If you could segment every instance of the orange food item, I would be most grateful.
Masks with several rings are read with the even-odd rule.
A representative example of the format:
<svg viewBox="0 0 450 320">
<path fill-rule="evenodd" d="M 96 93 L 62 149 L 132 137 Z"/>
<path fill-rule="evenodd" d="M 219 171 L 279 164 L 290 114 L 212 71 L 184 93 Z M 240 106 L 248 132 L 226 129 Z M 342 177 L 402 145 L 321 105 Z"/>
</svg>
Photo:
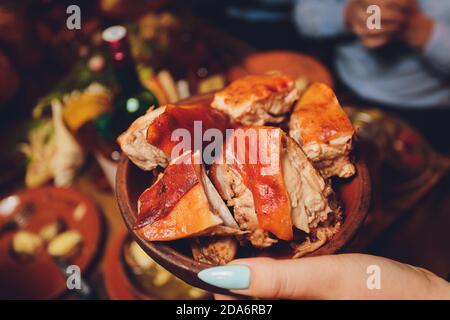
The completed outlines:
<svg viewBox="0 0 450 320">
<path fill-rule="evenodd" d="M 278 163 L 271 161 L 265 164 L 260 157 L 256 163 L 251 163 L 250 158 L 243 159 L 238 157 L 239 149 L 230 151 L 235 152 L 234 157 L 235 161 L 230 166 L 236 170 L 242 177 L 245 185 L 252 192 L 256 214 L 258 219 L 259 227 L 264 230 L 272 233 L 278 238 L 284 240 L 292 240 L 293 236 L 290 202 L 284 180 L 281 166 L 282 130 L 278 128 L 270 127 L 250 127 L 246 128 L 241 128 L 244 132 L 248 130 L 256 130 L 258 139 L 258 148 L 264 148 L 257 151 L 260 156 L 263 151 L 268 158 L 276 157 Z M 247 138 L 245 148 L 248 153 L 251 147 L 256 147 L 255 145 L 251 146 Z M 230 139 L 236 139 L 237 130 Z M 230 140 L 226 140 L 228 145 Z"/>
<path fill-rule="evenodd" d="M 332 89 L 326 85 L 321 83 L 313 83 L 307 89 L 295 107 L 290 121 L 296 121 L 301 129 L 301 138 L 303 146 L 313 142 L 327 142 L 340 136 L 347 135 L 354 135 L 354 129 L 348 117 L 340 105 Z"/>
<path fill-rule="evenodd" d="M 159 105 L 164 105 L 170 102 L 167 94 L 162 87 L 155 77 L 151 77 L 144 81 L 144 84 L 156 97 L 158 99 Z"/>
<path fill-rule="evenodd" d="M 165 106 L 165 111 L 152 122 L 148 128 L 147 133 L 147 142 L 152 145 L 160 149 L 167 155 L 171 155 L 172 149 L 181 142 L 171 138 L 173 132 L 178 129 L 185 129 L 191 134 L 191 146 L 192 150 L 197 149 L 195 145 L 194 141 L 202 141 L 203 132 L 208 129 L 213 128 L 217 129 L 224 133 L 226 129 L 231 127 L 229 117 L 220 111 L 216 110 L 205 104 L 197 104 L 178 106 L 170 105 Z M 194 131 L 196 121 L 201 123 L 201 129 L 199 133 Z M 200 133 L 200 137 L 196 136 Z"/>
<path fill-rule="evenodd" d="M 283 75 L 249 75 L 234 81 L 223 90 L 217 93 L 216 96 L 223 97 L 223 101 L 229 108 L 234 107 L 240 107 L 248 102 L 252 102 L 265 99 L 274 94 L 290 92 L 294 86 L 294 82 L 290 77 Z"/>
<path fill-rule="evenodd" d="M 333 87 L 333 80 L 331 75 L 327 68 L 317 60 L 309 56 L 291 51 L 279 51 L 278 50 L 252 54 L 245 59 L 243 65 L 246 71 L 250 74 L 263 74 L 269 72 L 279 72 L 287 75 L 293 78 L 293 79 L 304 78 L 311 82 L 322 82 L 327 84 L 328 86 Z"/>
<path fill-rule="evenodd" d="M 201 178 L 201 165 L 193 163 L 192 153 L 188 152 L 176 159 L 167 167 L 162 177 L 154 184 L 143 192 L 139 198 L 138 203 L 138 209 L 139 215 L 134 227 L 141 236 L 150 241 L 168 241 L 195 235 L 222 223 L 221 219 L 213 214 L 211 211 L 208 199 L 205 193 Z"/>
</svg>

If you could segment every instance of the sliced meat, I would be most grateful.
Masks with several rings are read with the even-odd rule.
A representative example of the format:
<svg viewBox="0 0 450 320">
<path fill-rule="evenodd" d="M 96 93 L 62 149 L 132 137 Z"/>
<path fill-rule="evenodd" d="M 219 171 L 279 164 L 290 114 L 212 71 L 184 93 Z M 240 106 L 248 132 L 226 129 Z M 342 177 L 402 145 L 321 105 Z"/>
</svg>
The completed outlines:
<svg viewBox="0 0 450 320">
<path fill-rule="evenodd" d="M 331 239 L 337 232 L 340 228 L 341 224 L 338 219 L 333 225 L 322 227 L 317 228 L 314 232 L 307 237 L 306 240 L 299 244 L 291 244 L 294 250 L 294 254 L 293 259 L 302 257 L 306 255 L 319 249 Z"/>
<path fill-rule="evenodd" d="M 203 147 L 202 142 L 203 132 L 213 128 L 218 130 L 222 133 L 231 126 L 229 118 L 226 114 L 212 108 L 206 104 L 197 104 L 177 106 L 169 104 L 149 112 L 145 115 L 135 120 L 131 126 L 118 138 L 118 142 L 123 152 L 129 157 L 131 161 L 144 170 L 151 170 L 158 166 L 165 167 L 169 162 L 171 158 L 175 158 L 179 156 L 184 152 L 188 150 L 197 150 Z M 201 141 L 199 145 L 194 144 L 197 141 Z"/>
<path fill-rule="evenodd" d="M 154 120 L 148 128 L 147 133 L 147 142 L 161 149 L 165 154 L 169 155 L 174 151 L 174 147 L 178 145 L 182 142 L 188 150 L 196 150 L 202 148 L 202 143 L 198 147 L 195 142 L 202 141 L 203 132 L 209 129 L 217 129 L 224 135 L 226 128 L 231 128 L 229 117 L 223 112 L 213 109 L 207 104 L 192 104 L 179 106 L 171 105 L 167 105 L 164 112 Z M 189 134 L 190 141 L 179 141 L 183 135 L 183 131 Z"/>
<path fill-rule="evenodd" d="M 298 98 L 298 93 L 295 87 L 294 81 L 289 77 L 282 75 L 249 75 L 234 81 L 227 87 L 223 90 L 215 94 L 212 106 L 217 109 L 227 113 L 232 119 L 245 125 L 262 125 L 268 123 L 278 123 L 283 121 L 286 115 L 291 109 L 294 103 Z"/>
<path fill-rule="evenodd" d="M 279 239 L 286 240 L 291 240 L 293 236 L 290 204 L 282 173 L 280 157 L 281 153 L 281 140 L 284 134 L 281 129 L 270 127 L 249 127 L 235 130 L 232 136 L 228 137 L 222 155 L 212 167 L 211 173 L 213 181 L 221 194 L 234 209 L 234 216 L 240 227 L 245 230 L 251 230 L 249 238 L 254 246 L 263 247 L 269 246 L 275 241 L 268 236 L 269 232 Z M 263 155 L 259 153 L 258 146 L 267 158 L 263 160 Z"/>
<path fill-rule="evenodd" d="M 228 206 L 233 207 L 234 217 L 242 231 L 249 231 L 247 237 L 253 246 L 260 248 L 268 247 L 277 242 L 277 240 L 271 238 L 268 232 L 263 230 L 259 226 L 258 219 L 256 213 L 252 194 L 250 190 L 243 182 L 242 177 L 229 166 L 225 164 L 216 164 L 218 163 L 212 165 L 210 173 L 213 182 L 223 199 L 227 202 Z"/>
<path fill-rule="evenodd" d="M 340 105 L 332 89 L 324 84 L 318 83 L 313 83 L 305 92 L 295 107 L 290 119 L 289 126 L 289 135 L 299 143 L 307 156 L 326 179 L 331 176 L 350 177 L 355 173 L 355 169 L 349 158 L 349 154 L 352 148 L 352 142 L 354 133 L 354 129 L 350 121 Z"/>
<path fill-rule="evenodd" d="M 330 215 L 334 213 L 332 202 L 334 194 L 328 181 L 323 178 L 308 160 L 306 156 L 296 142 L 286 135 L 283 142 L 282 163 L 283 174 L 286 187 L 288 191 L 292 213 L 292 218 L 294 226 L 308 234 L 312 228 L 316 228 L 320 223 L 326 221 Z"/>
<path fill-rule="evenodd" d="M 161 177 L 138 198 L 138 218 L 134 226 L 135 230 L 148 241 L 165 241 L 207 234 L 219 235 L 224 234 L 237 234 L 241 233 L 229 210 L 215 190 L 211 190 L 213 186 L 200 163 L 199 154 L 189 151 L 174 160 L 168 165 Z"/>
<path fill-rule="evenodd" d="M 252 194 L 258 223 L 260 228 L 271 233 L 281 240 L 291 240 L 293 236 L 290 204 L 286 187 L 283 178 L 280 158 L 282 146 L 282 137 L 285 135 L 281 129 L 272 127 L 250 127 L 238 129 L 234 131 L 233 136 L 227 138 L 225 146 L 226 154 L 228 164 L 242 177 L 244 183 L 250 190 Z"/>
<path fill-rule="evenodd" d="M 238 242 L 235 238 L 231 237 L 200 237 L 194 238 L 191 242 L 191 246 L 193 258 L 197 261 L 204 263 L 215 265 L 223 265 L 233 260 L 236 256 L 238 249 Z"/>
<path fill-rule="evenodd" d="M 231 214 L 227 206 L 212 183 L 208 176 L 203 166 L 202 169 L 202 173 L 201 177 L 205 192 L 210 204 L 214 211 L 222 220 L 225 226 L 232 228 L 238 229 L 239 227 L 237 223 Z"/>
<path fill-rule="evenodd" d="M 292 240 L 292 225 L 308 234 L 313 230 L 334 218 L 338 210 L 329 181 L 325 180 L 313 166 L 297 143 L 279 128 L 265 127 L 247 127 L 243 131 L 256 130 L 257 141 L 246 140 L 247 144 L 241 142 L 236 145 L 245 147 L 249 153 L 248 146 L 256 146 L 260 148 L 266 144 L 271 146 L 264 151 L 272 150 L 266 155 L 270 158 L 270 162 L 252 164 L 244 162 L 238 159 L 239 148 L 229 147 L 231 137 L 227 140 L 223 157 L 219 157 L 212 167 L 210 173 L 213 182 L 220 194 L 233 209 L 234 217 L 241 229 L 251 231 L 247 236 L 254 246 L 261 247 L 269 246 L 276 241 L 270 238 L 271 234 L 282 240 Z M 272 166 L 272 171 L 261 174 L 268 166 Z M 250 162 L 250 156 L 246 155 L 244 159 Z M 229 157 L 227 152 L 233 153 L 234 157 Z"/>
<path fill-rule="evenodd" d="M 127 155 L 130 160 L 140 168 L 144 170 L 151 170 L 159 166 L 165 167 L 169 162 L 169 157 L 160 149 L 148 143 L 146 139 L 147 133 L 147 129 L 154 120 L 165 111 L 165 106 L 149 111 L 144 115 L 135 120 L 127 130 L 119 136 L 117 140 L 123 152 Z"/>
</svg>

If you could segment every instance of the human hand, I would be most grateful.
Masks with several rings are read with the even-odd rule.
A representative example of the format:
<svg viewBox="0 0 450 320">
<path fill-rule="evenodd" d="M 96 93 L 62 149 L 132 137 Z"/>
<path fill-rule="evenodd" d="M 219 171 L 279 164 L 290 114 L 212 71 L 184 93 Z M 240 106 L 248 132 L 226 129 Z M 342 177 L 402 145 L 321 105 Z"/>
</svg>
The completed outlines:
<svg viewBox="0 0 450 320">
<path fill-rule="evenodd" d="M 402 40 L 405 44 L 414 49 L 423 49 L 428 42 L 432 34 L 434 26 L 434 20 L 430 17 L 426 15 L 422 12 L 417 4 L 415 4 L 408 13 L 406 19 L 404 27 L 399 36 L 400 40 Z M 413 0 L 414 2 L 417 0 Z"/>
<path fill-rule="evenodd" d="M 398 34 L 403 30 L 411 11 L 415 11 L 417 7 L 416 0 L 351 0 L 348 4 L 345 10 L 345 21 L 349 29 L 359 37 L 364 46 L 371 49 L 381 47 L 385 45 L 391 41 L 396 39 Z M 369 29 L 367 22 L 370 14 L 366 11 L 370 5 L 376 5 L 380 7 L 381 15 L 381 29 Z"/>
<path fill-rule="evenodd" d="M 239 259 L 226 266 L 209 268 L 199 273 L 199 277 L 206 282 L 223 288 L 230 289 L 233 293 L 252 297 L 278 299 L 450 299 L 450 284 L 429 271 L 380 257 L 361 254 L 342 254 L 329 256 L 310 257 L 292 260 L 275 260 L 267 258 Z M 379 271 L 380 289 L 369 289 L 367 283 L 371 275 L 368 271 L 368 266 L 377 266 Z M 217 294 L 215 299 L 227 299 L 233 298 Z"/>
</svg>

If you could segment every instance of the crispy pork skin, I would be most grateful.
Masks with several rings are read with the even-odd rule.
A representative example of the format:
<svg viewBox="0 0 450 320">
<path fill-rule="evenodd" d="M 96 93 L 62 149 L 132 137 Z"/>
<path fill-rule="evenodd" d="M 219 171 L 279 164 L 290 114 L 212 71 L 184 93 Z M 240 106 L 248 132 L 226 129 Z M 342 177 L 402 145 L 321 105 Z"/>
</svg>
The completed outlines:
<svg viewBox="0 0 450 320">
<path fill-rule="evenodd" d="M 263 168 L 267 168 L 267 162 L 265 165 L 244 163 L 237 159 L 237 150 L 235 155 L 234 162 L 230 162 L 230 158 L 221 158 L 221 163 L 214 163 L 210 171 L 211 178 L 219 193 L 229 206 L 233 207 L 234 216 L 241 229 L 250 231 L 247 237 L 255 247 L 268 247 L 277 240 L 270 238 L 271 234 L 282 240 L 292 240 L 292 227 L 294 226 L 307 234 L 315 233 L 312 231 L 330 220 L 334 220 L 336 214 L 339 210 L 334 200 L 334 194 L 328 181 L 324 179 L 307 158 L 299 145 L 279 128 L 265 127 L 248 127 L 243 130 L 255 130 L 260 133 L 265 132 L 266 136 L 263 140 L 272 147 L 271 152 L 277 154 L 278 159 L 270 158 L 277 163 L 276 170 L 269 174 L 261 174 Z M 247 147 L 252 145 L 262 146 L 260 141 L 248 142 Z M 230 152 L 229 143 L 229 137 L 223 152 Z M 257 134 L 258 139 L 262 139 L 263 135 Z M 277 136 L 275 140 L 267 136 Z M 247 156 L 245 160 L 250 160 Z"/>
<path fill-rule="evenodd" d="M 242 230 L 249 231 L 247 235 L 248 240 L 257 248 L 266 248 L 277 242 L 277 240 L 270 237 L 267 231 L 262 230 L 259 225 L 255 209 L 252 192 L 250 190 L 244 183 L 242 176 L 226 164 L 220 164 L 214 163 L 211 168 L 210 175 L 214 184 L 221 195 L 230 207 L 233 207 L 234 217 Z"/>
<path fill-rule="evenodd" d="M 181 141 L 185 146 L 182 151 L 199 149 L 203 146 L 201 141 L 200 146 L 195 145 L 196 140 L 202 141 L 203 131 L 214 128 L 224 133 L 227 128 L 231 127 L 229 117 L 225 114 L 212 108 L 207 104 L 197 104 L 177 106 L 169 104 L 148 112 L 147 114 L 135 120 L 131 126 L 117 140 L 122 150 L 129 158 L 134 163 L 143 170 L 151 170 L 159 166 L 166 167 L 172 157 L 172 152 L 175 146 L 179 146 Z M 188 131 L 191 139 L 185 144 L 180 137 L 176 136 L 176 129 Z M 196 123 L 199 132 L 195 132 Z M 175 157 L 181 155 L 176 153 Z"/>
<path fill-rule="evenodd" d="M 268 247 L 276 241 L 269 236 L 269 232 L 281 240 L 292 240 L 293 234 L 290 208 L 288 195 L 283 178 L 280 159 L 281 151 L 281 141 L 283 134 L 282 129 L 270 127 L 250 127 L 237 129 L 232 136 L 228 137 L 223 150 L 223 157 L 219 157 L 218 162 L 213 164 L 210 172 L 213 182 L 221 195 L 234 210 L 234 216 L 241 229 L 250 231 L 248 238 L 255 247 Z M 258 161 L 252 161 L 250 154 L 258 151 L 249 149 L 258 146 L 263 149 L 269 161 L 274 159 L 273 163 L 261 160 L 261 155 L 258 155 Z M 249 140 L 245 140 L 247 136 Z"/>
<path fill-rule="evenodd" d="M 250 75 L 236 80 L 223 90 L 215 94 L 212 106 L 217 109 L 227 113 L 232 119 L 245 125 L 262 125 L 268 123 L 278 123 L 284 120 L 287 113 L 289 113 L 294 103 L 298 98 L 298 93 L 295 87 L 294 81 L 289 77 L 282 75 Z"/>
<path fill-rule="evenodd" d="M 329 87 L 324 84 L 318 83 L 313 83 L 305 92 L 295 107 L 290 119 L 289 126 L 289 135 L 299 143 L 307 156 L 326 179 L 331 176 L 350 177 L 355 173 L 355 169 L 349 158 L 349 154 L 352 148 L 352 143 L 354 132 L 353 126 L 345 113 L 341 107 L 333 91 Z"/>
<path fill-rule="evenodd" d="M 185 129 L 192 136 L 188 146 L 192 150 L 198 149 L 195 144 L 196 140 L 202 141 L 203 132 L 209 129 L 217 129 L 223 134 L 227 128 L 231 128 L 229 117 L 224 113 L 214 109 L 208 104 L 193 104 L 191 105 L 181 105 L 183 106 L 167 105 L 165 108 L 165 112 L 161 114 L 152 122 L 147 131 L 147 142 L 162 150 L 166 154 L 170 155 L 173 149 L 180 141 L 172 136 L 175 130 Z M 199 127 L 199 132 L 195 132 L 195 128 L 196 122 Z"/>
<path fill-rule="evenodd" d="M 143 192 L 138 201 L 138 217 L 135 223 L 134 228 L 141 236 L 150 241 L 165 241 L 207 234 L 226 234 L 241 233 L 228 209 L 216 191 L 207 190 L 213 187 L 199 161 L 198 151 L 194 155 L 189 151 L 175 159 L 168 165 L 163 174 L 152 186 Z"/>
</svg>

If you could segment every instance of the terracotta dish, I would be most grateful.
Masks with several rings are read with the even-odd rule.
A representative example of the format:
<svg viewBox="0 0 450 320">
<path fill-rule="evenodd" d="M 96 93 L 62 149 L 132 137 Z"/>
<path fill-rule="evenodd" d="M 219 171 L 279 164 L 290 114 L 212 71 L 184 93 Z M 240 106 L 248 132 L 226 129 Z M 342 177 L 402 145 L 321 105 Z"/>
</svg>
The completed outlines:
<svg viewBox="0 0 450 320">
<path fill-rule="evenodd" d="M 319 61 L 309 56 L 291 51 L 281 51 L 270 51 L 252 54 L 245 58 L 240 65 L 231 68 L 228 72 L 228 77 L 230 82 L 249 74 L 263 74 L 269 72 L 276 71 L 284 74 L 296 79 L 302 77 L 311 82 L 322 82 L 333 88 L 334 81 L 328 69 Z"/>
<path fill-rule="evenodd" d="M 32 204 L 33 212 L 21 228 L 2 233 L 0 239 L 0 299 L 55 299 L 67 290 L 66 280 L 57 265 L 47 252 L 44 242 L 34 256 L 27 259 L 21 259 L 12 251 L 12 243 L 14 235 L 21 230 L 37 234 L 46 226 L 58 220 L 63 224 L 65 230 L 71 230 L 79 232 L 82 238 L 82 243 L 76 254 L 68 258 L 68 263 L 79 266 L 84 275 L 98 252 L 101 239 L 102 231 L 101 217 L 94 203 L 82 194 L 75 190 L 48 186 L 35 189 L 30 189 L 17 193 L 20 203 L 17 209 L 11 215 L 19 214 L 20 208 L 28 204 Z"/>
<path fill-rule="evenodd" d="M 189 243 L 187 239 L 165 242 L 148 242 L 133 230 L 137 215 L 137 201 L 140 195 L 154 179 L 151 172 L 144 172 L 136 166 L 123 154 L 119 162 L 116 180 L 116 192 L 119 206 L 126 225 L 133 237 L 149 256 L 178 277 L 190 284 L 209 291 L 227 293 L 227 291 L 207 285 L 197 277 L 197 273 L 203 269 L 212 266 L 194 260 L 191 255 Z M 354 163 L 357 173 L 349 179 L 339 179 L 333 182 L 333 187 L 342 204 L 344 220 L 340 229 L 333 238 L 320 248 L 308 256 L 322 255 L 335 253 L 342 249 L 353 238 L 366 216 L 370 200 L 370 181 L 367 167 L 358 155 L 358 147 L 356 146 L 354 152 Z M 239 249 L 238 257 L 261 256 L 270 256 L 275 258 L 292 257 L 291 248 L 286 244 L 280 244 L 264 250 L 243 247 Z M 208 94 L 190 98 L 179 102 L 179 104 L 187 104 L 200 102 L 211 103 L 214 94 Z"/>
</svg>

